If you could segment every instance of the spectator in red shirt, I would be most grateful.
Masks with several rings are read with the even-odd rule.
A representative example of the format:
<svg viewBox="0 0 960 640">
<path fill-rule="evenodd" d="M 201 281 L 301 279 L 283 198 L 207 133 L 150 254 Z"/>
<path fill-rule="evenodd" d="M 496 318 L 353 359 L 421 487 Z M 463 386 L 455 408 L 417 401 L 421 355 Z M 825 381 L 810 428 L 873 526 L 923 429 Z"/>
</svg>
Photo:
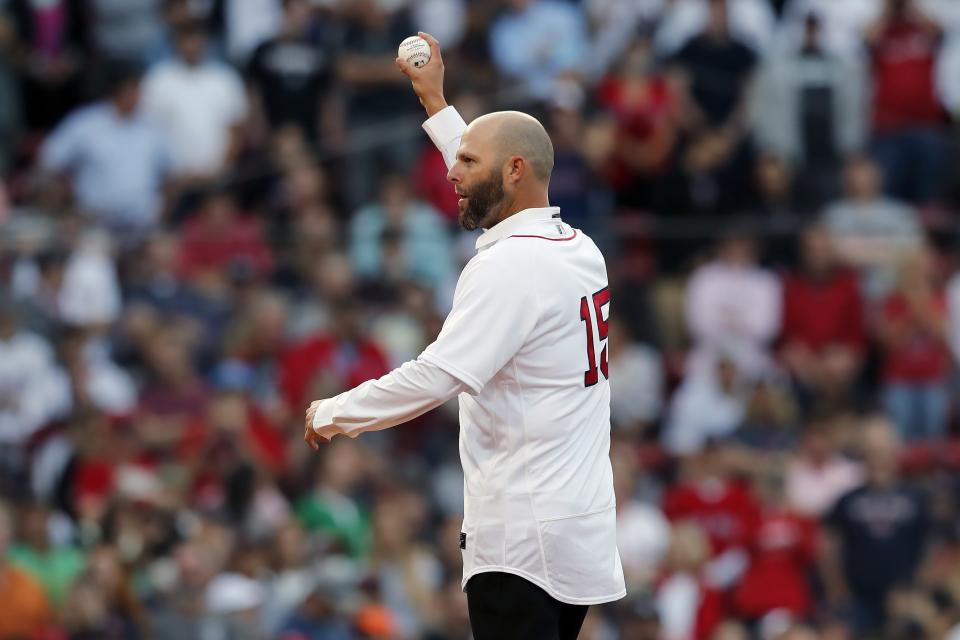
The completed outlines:
<svg viewBox="0 0 960 640">
<path fill-rule="evenodd" d="M 712 585 L 725 588 L 736 582 L 744 570 L 746 559 L 745 550 L 754 536 L 760 517 L 760 506 L 748 485 L 732 476 L 729 461 L 729 448 L 713 443 L 703 451 L 684 460 L 681 480 L 664 494 L 663 512 L 672 523 L 689 520 L 701 526 L 709 538 L 714 558 L 706 569 Z"/>
<path fill-rule="evenodd" d="M 203 414 L 210 396 L 209 391 L 196 370 L 191 354 L 191 341 L 175 328 L 160 328 L 152 335 L 144 348 L 144 355 L 149 374 L 141 392 L 135 425 L 137 433 L 146 449 L 162 454 L 172 452 L 171 447 L 180 440 L 188 424 Z"/>
<path fill-rule="evenodd" d="M 190 425 L 178 447 L 178 454 L 183 455 L 195 454 L 220 445 L 227 439 L 242 452 L 245 461 L 276 474 L 283 470 L 286 460 L 286 448 L 281 433 L 265 414 L 256 407 L 250 396 L 256 381 L 255 370 L 240 361 L 230 360 L 221 363 L 215 370 L 213 376 L 213 385 L 217 392 L 209 404 L 207 412 Z"/>
<path fill-rule="evenodd" d="M 269 249 L 265 243 L 261 226 L 256 219 L 240 216 L 232 196 L 225 190 L 215 190 L 207 195 L 199 212 L 184 225 L 181 236 L 180 259 L 179 269 L 181 276 L 191 280 L 216 276 L 226 276 L 229 269 L 239 269 L 254 277 L 262 277 L 268 274 L 272 268 L 273 260 Z"/>
<path fill-rule="evenodd" d="M 740 615 L 749 620 L 757 620 L 777 609 L 785 610 L 801 619 L 810 613 L 813 602 L 808 577 L 809 573 L 814 567 L 815 555 L 816 523 L 788 511 L 784 494 L 784 481 L 782 470 L 770 469 L 757 482 L 764 503 L 762 516 L 749 546 L 750 564 L 740 584 L 733 594 L 733 605 Z"/>
<path fill-rule="evenodd" d="M 950 371 L 950 355 L 947 338 L 947 307 L 944 291 L 935 281 L 933 258 L 931 250 L 923 250 L 908 257 L 902 264 L 900 288 L 885 300 L 880 331 L 880 340 L 884 350 L 882 373 L 884 404 L 889 416 L 896 424 L 904 440 L 938 439 L 944 436 L 947 425 L 949 402 L 947 384 Z"/>
<path fill-rule="evenodd" d="M 935 74 L 937 56 L 942 40 L 941 30 L 935 23 L 922 14 L 915 0 L 888 0 L 883 15 L 866 36 L 871 51 L 874 94 L 873 105 L 874 154 L 883 168 L 888 191 L 896 197 L 921 204 L 934 200 L 940 195 L 944 182 L 943 168 L 946 164 L 946 141 L 944 137 L 945 112 L 938 98 Z"/>
<path fill-rule="evenodd" d="M 607 178 L 623 204 L 641 208 L 656 207 L 654 200 L 658 180 L 667 170 L 678 138 L 679 100 L 673 87 L 665 76 L 654 73 L 651 69 L 652 56 L 650 42 L 641 38 L 636 40 L 626 52 L 615 74 L 605 80 L 598 89 L 599 102 L 612 116 L 616 124 L 616 140 L 607 171 Z"/>
<path fill-rule="evenodd" d="M 279 377 L 282 394 L 292 410 L 302 410 L 310 398 L 331 397 L 347 389 L 355 387 L 365 381 L 385 375 L 389 370 L 387 359 L 381 348 L 365 334 L 362 321 L 362 310 L 353 299 L 343 299 L 331 304 L 332 323 L 330 332 L 321 332 L 289 346 L 279 358 Z"/>
<path fill-rule="evenodd" d="M 801 240 L 801 268 L 784 278 L 784 309 L 780 359 L 799 387 L 801 399 L 813 397 L 836 401 L 846 397 L 860 370 L 866 346 L 864 311 L 857 276 L 841 266 L 826 230 L 820 226 L 812 226 L 803 233 Z"/>
</svg>

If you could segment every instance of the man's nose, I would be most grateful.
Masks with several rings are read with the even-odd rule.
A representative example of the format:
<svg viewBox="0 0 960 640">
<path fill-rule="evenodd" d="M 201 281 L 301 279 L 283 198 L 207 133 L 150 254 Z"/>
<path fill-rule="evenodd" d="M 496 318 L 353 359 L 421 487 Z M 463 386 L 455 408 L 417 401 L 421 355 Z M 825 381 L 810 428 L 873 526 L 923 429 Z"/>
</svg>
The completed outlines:
<svg viewBox="0 0 960 640">
<path fill-rule="evenodd" d="M 461 179 L 457 170 L 457 164 L 455 163 L 448 171 L 446 178 L 450 182 L 454 184 L 460 183 Z"/>
</svg>

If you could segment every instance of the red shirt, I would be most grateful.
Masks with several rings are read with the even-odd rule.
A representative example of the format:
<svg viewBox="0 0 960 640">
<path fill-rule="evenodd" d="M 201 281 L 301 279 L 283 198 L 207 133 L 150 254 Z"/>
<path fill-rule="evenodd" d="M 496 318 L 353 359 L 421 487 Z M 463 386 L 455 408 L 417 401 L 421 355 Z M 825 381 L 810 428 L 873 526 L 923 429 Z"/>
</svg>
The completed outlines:
<svg viewBox="0 0 960 640">
<path fill-rule="evenodd" d="M 750 546 L 750 565 L 733 597 L 733 605 L 741 615 L 750 619 L 756 619 L 778 608 L 787 609 L 800 618 L 806 617 L 812 604 L 808 576 L 814 560 L 816 533 L 815 523 L 784 511 L 774 510 L 764 514 Z"/>
<path fill-rule="evenodd" d="M 251 218 L 237 217 L 224 227 L 210 223 L 202 213 L 188 221 L 182 230 L 179 260 L 179 271 L 182 276 L 189 278 L 201 273 L 213 270 L 223 270 L 235 262 L 245 262 L 249 264 L 255 276 L 261 276 L 270 272 L 273 260 L 269 249 L 263 239 L 262 229 L 259 221 Z"/>
<path fill-rule="evenodd" d="M 760 506 L 748 487 L 738 482 L 717 481 L 696 485 L 685 483 L 675 486 L 666 493 L 663 504 L 664 513 L 670 521 L 692 520 L 700 525 L 708 536 L 715 554 L 720 554 L 731 548 L 746 547 L 752 539 L 760 517 Z"/>
<path fill-rule="evenodd" d="M 905 334 L 901 341 L 887 351 L 883 367 L 884 381 L 889 382 L 923 383 L 943 380 L 948 375 L 950 368 L 950 354 L 945 340 L 926 328 L 912 316 L 908 301 L 902 294 L 894 294 L 887 299 L 884 305 L 884 319 L 889 326 L 903 330 Z M 933 298 L 933 312 L 944 318 L 947 314 L 947 307 L 945 298 L 941 291 Z"/>
<path fill-rule="evenodd" d="M 650 78 L 647 82 L 641 98 L 631 96 L 624 80 L 615 77 L 605 80 L 598 89 L 599 102 L 616 118 L 618 126 L 618 143 L 623 144 L 651 143 L 667 128 L 672 127 L 671 117 L 676 107 L 676 96 L 665 78 L 657 77 Z M 626 186 L 636 171 L 621 161 L 615 160 L 609 170 L 611 182 L 617 187 Z M 666 154 L 662 166 L 651 168 L 649 174 L 658 175 L 666 168 Z M 667 151 L 664 147 L 659 151 Z"/>
<path fill-rule="evenodd" d="M 938 99 L 935 84 L 935 65 L 941 38 L 937 29 L 902 18 L 890 23 L 883 32 L 873 50 L 873 78 L 874 82 L 873 117 L 874 130 L 881 133 L 895 131 L 917 126 L 941 125 L 944 121 L 944 111 Z"/>
<path fill-rule="evenodd" d="M 282 432 L 261 412 L 248 403 L 245 423 L 240 431 L 230 436 L 244 439 L 241 449 L 272 472 L 277 473 L 283 470 L 286 462 L 286 445 Z M 181 460 L 203 454 L 206 448 L 212 444 L 216 436 L 205 419 L 201 418 L 190 424 L 177 445 L 176 453 Z"/>
<path fill-rule="evenodd" d="M 427 202 L 434 206 L 445 218 L 455 222 L 458 218 L 459 208 L 458 204 L 459 198 L 455 191 L 453 186 L 446 178 L 448 170 L 441 152 L 432 145 L 428 145 L 420 158 L 415 170 L 414 180 L 418 194 Z"/>
<path fill-rule="evenodd" d="M 353 388 L 367 380 L 377 378 L 389 372 L 387 360 L 382 350 L 374 342 L 364 339 L 354 344 L 345 344 L 328 335 L 317 335 L 286 348 L 279 358 L 279 386 L 286 401 L 294 408 L 305 408 L 307 402 L 313 399 L 307 396 L 316 374 L 328 371 L 338 379 L 341 390 Z"/>
<path fill-rule="evenodd" d="M 843 345 L 861 351 L 865 348 L 866 338 L 863 304 L 856 275 L 849 271 L 843 270 L 835 272 L 821 280 L 816 280 L 804 274 L 792 274 L 786 277 L 784 283 L 784 305 L 782 338 L 784 343 L 799 343 L 814 350 L 819 350 L 832 345 Z"/>
</svg>

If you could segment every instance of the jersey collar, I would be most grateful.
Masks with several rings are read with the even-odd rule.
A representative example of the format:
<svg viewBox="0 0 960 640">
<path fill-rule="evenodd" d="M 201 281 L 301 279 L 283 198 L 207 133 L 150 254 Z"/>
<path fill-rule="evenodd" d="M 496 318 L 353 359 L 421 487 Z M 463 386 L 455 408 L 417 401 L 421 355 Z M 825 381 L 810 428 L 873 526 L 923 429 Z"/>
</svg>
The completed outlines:
<svg viewBox="0 0 960 640">
<path fill-rule="evenodd" d="M 538 222 L 558 220 L 560 211 L 559 207 L 544 207 L 542 208 L 533 208 L 522 210 L 510 216 L 482 233 L 476 241 L 476 250 L 479 251 L 488 247 L 500 240 L 515 234 L 522 230 L 526 229 Z"/>
</svg>

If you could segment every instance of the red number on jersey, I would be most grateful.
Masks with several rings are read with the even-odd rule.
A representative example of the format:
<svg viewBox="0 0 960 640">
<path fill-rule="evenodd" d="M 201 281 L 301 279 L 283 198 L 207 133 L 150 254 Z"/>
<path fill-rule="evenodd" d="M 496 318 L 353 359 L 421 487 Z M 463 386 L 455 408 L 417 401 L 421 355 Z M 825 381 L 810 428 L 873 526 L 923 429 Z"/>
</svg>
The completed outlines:
<svg viewBox="0 0 960 640">
<path fill-rule="evenodd" d="M 599 382 L 599 373 L 602 373 L 605 379 L 609 379 L 608 370 L 607 346 L 603 345 L 600 357 L 599 369 L 596 361 L 593 326 L 593 320 L 591 316 L 591 306 L 585 295 L 580 302 L 580 319 L 586 323 L 588 368 L 584 374 L 584 384 L 587 388 Z M 610 295 L 609 288 L 605 287 L 592 295 L 592 306 L 597 324 L 597 335 L 600 341 L 606 341 L 608 333 L 608 318 L 603 318 L 602 307 L 610 302 Z"/>
</svg>

